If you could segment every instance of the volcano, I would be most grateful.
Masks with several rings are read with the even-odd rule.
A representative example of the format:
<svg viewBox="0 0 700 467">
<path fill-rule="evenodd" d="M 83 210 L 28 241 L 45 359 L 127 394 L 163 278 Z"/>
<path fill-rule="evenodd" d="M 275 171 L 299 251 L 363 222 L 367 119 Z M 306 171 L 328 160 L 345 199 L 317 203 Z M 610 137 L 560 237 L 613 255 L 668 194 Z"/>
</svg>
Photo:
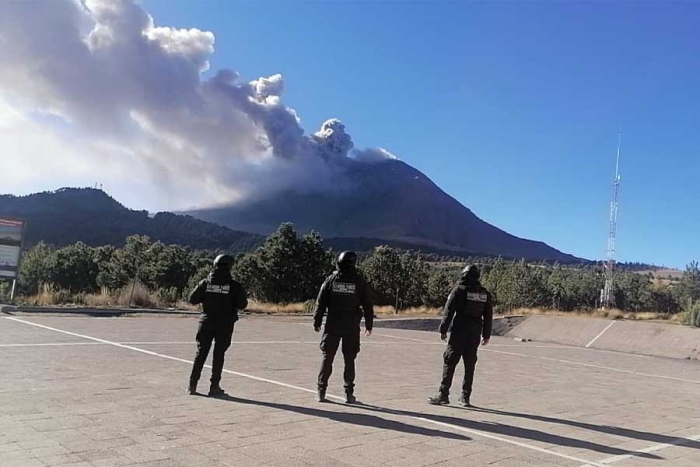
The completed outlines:
<svg viewBox="0 0 700 467">
<path fill-rule="evenodd" d="M 510 258 L 569 262 L 578 261 L 576 257 L 562 252 L 542 242 L 516 237 L 480 219 L 473 212 L 441 189 L 420 171 L 399 160 L 388 159 L 377 163 L 348 163 L 336 174 L 335 189 L 315 192 L 285 191 L 267 198 L 226 206 L 192 211 L 187 213 L 196 218 L 226 226 L 233 229 L 265 235 L 271 233 L 283 222 L 293 223 L 297 231 L 304 232 L 315 230 L 325 238 L 372 239 L 379 243 L 384 240 L 477 255 L 501 256 Z"/>
</svg>

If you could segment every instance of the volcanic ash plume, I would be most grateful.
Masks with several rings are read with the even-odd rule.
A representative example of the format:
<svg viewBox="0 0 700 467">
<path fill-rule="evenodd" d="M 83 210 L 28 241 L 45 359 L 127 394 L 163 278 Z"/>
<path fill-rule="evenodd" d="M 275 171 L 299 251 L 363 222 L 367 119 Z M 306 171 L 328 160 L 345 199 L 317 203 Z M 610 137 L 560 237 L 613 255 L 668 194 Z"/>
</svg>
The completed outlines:
<svg viewBox="0 0 700 467">
<path fill-rule="evenodd" d="M 23 185 L 44 184 L 47 188 L 102 179 L 128 193 L 147 191 L 162 206 L 170 209 L 223 203 L 269 195 L 273 190 L 296 189 L 326 189 L 318 180 L 327 180 L 334 171 L 349 163 L 371 163 L 395 157 L 383 149 L 353 150 L 352 139 L 338 119 L 327 120 L 315 134 L 306 136 L 296 112 L 282 103 L 284 80 L 279 74 L 245 83 L 236 71 L 223 68 L 204 80 L 214 48 L 215 38 L 211 32 L 155 26 L 153 18 L 134 0 L 55 0 L 38 2 L 0 1 L 0 154 L 8 169 L 0 172 L 0 185 L 21 191 Z"/>
</svg>

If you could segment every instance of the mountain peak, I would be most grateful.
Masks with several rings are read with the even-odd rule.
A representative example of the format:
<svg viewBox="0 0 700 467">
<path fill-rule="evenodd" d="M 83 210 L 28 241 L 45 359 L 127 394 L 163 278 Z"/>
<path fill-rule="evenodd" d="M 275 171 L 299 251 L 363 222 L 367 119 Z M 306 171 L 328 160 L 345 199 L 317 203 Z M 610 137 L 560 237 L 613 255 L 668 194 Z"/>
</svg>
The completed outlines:
<svg viewBox="0 0 700 467">
<path fill-rule="evenodd" d="M 77 188 L 66 187 L 51 191 L 47 191 L 34 194 L 21 196 L 7 195 L 0 195 L 0 201 L 5 205 L 12 205 L 23 206 L 24 209 L 28 209 L 32 212 L 39 210 L 45 210 L 50 206 L 59 207 L 63 210 L 68 209 L 86 210 L 103 213 L 126 210 L 125 207 L 101 189 L 91 188 Z"/>
<path fill-rule="evenodd" d="M 371 163 L 350 163 L 337 173 L 332 189 L 320 192 L 301 192 L 289 190 L 267 198 L 219 208 L 198 210 L 188 213 L 197 218 L 264 235 L 269 234 L 283 222 L 292 222 L 300 232 L 315 230 L 326 238 L 374 238 L 380 240 L 396 241 L 470 254 L 479 254 L 536 260 L 578 261 L 575 257 L 561 252 L 541 242 L 518 238 L 480 219 L 469 209 L 447 194 L 419 170 L 399 160 L 390 159 Z"/>
<path fill-rule="evenodd" d="M 71 244 L 80 241 L 91 246 L 109 245 L 122 246 L 129 235 L 147 235 L 155 240 L 203 249 L 228 249 L 234 251 L 244 251 L 261 243 L 263 239 L 255 234 L 234 231 L 225 227 L 195 219 L 191 217 L 169 213 L 159 213 L 151 217 L 147 211 L 137 211 L 126 208 L 101 189 L 87 188 L 63 188 L 58 190 L 23 196 L 0 195 L 0 214 L 28 219 L 26 245 L 33 245 L 40 241 L 60 246 Z"/>
</svg>

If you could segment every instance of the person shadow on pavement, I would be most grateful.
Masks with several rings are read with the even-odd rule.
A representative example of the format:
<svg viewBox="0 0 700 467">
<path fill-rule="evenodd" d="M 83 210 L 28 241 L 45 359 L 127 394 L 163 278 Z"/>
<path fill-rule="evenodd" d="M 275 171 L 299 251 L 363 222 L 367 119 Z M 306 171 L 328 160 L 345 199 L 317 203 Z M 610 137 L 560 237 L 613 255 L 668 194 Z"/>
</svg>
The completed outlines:
<svg viewBox="0 0 700 467">
<path fill-rule="evenodd" d="M 642 440 L 654 443 L 676 445 L 682 440 L 682 447 L 700 449 L 700 442 L 667 435 L 630 429 L 607 425 L 599 425 L 583 422 L 533 414 L 527 414 L 486 408 L 472 407 L 474 411 L 483 413 L 509 417 L 527 419 L 547 423 L 560 424 L 611 435 L 623 437 L 636 440 Z"/>
<path fill-rule="evenodd" d="M 659 460 L 664 459 L 656 455 L 626 450 L 604 445 L 589 441 L 549 433 L 529 428 L 514 426 L 496 422 L 473 420 L 432 413 L 421 413 L 395 409 L 391 409 L 365 404 L 359 404 L 352 406 L 364 410 L 380 413 L 399 415 L 423 419 L 496 435 L 505 436 L 545 443 L 556 446 L 583 449 L 613 456 L 624 455 Z M 440 406 L 444 408 L 466 412 L 488 412 L 477 407 L 465 408 L 450 406 Z"/>
<path fill-rule="evenodd" d="M 501 436 L 508 436 L 521 439 L 545 443 L 556 446 L 583 449 L 612 456 L 627 455 L 649 459 L 662 460 L 663 458 L 651 453 L 643 453 L 621 449 L 588 441 L 545 432 L 529 428 L 521 427 L 495 422 L 473 420 L 432 413 L 424 413 L 380 407 L 360 402 L 350 405 L 333 402 L 329 400 L 326 404 L 330 406 L 336 405 L 355 410 L 360 410 L 380 414 L 426 420 Z M 215 399 L 249 405 L 253 405 L 329 419 L 338 422 L 396 431 L 402 433 L 432 436 L 468 441 L 473 438 L 451 432 L 423 427 L 369 414 L 335 411 L 309 407 L 247 399 L 226 394 Z M 465 408 L 449 406 L 443 408 L 475 413 L 481 412 L 499 415 L 526 415 L 484 409 L 477 407 Z M 613 434 L 614 427 L 599 427 L 595 425 L 582 424 L 602 429 L 596 431 Z M 540 417 L 545 421 L 550 422 L 558 419 L 546 420 L 547 417 Z M 640 437 L 635 439 L 652 439 Z"/>
<path fill-rule="evenodd" d="M 390 419 L 371 414 L 334 411 L 288 404 L 246 399 L 225 394 L 214 399 L 243 404 L 264 407 L 332 420 L 338 422 L 368 427 L 385 429 L 403 433 L 467 441 L 472 439 L 463 435 L 435 429 L 427 428 Z M 327 405 L 341 405 L 345 407 L 353 407 L 346 404 L 336 404 L 330 401 Z"/>
</svg>

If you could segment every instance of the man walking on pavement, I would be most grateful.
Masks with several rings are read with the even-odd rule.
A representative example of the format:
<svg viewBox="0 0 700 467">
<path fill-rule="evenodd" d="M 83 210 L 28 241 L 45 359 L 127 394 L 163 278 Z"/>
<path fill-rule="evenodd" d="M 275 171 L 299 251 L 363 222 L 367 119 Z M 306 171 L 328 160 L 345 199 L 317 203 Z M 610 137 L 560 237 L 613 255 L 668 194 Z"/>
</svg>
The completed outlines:
<svg viewBox="0 0 700 467">
<path fill-rule="evenodd" d="M 196 388 L 213 341 L 214 345 L 211 382 L 208 396 L 220 396 L 226 393 L 220 386 L 221 374 L 223 369 L 225 353 L 230 346 L 235 323 L 238 319 L 238 310 L 244 310 L 248 304 L 246 293 L 242 285 L 231 277 L 231 268 L 234 261 L 230 255 L 218 255 L 214 261 L 212 271 L 206 279 L 202 280 L 192 292 L 189 300 L 192 305 L 203 304 L 203 308 L 196 337 L 197 345 L 197 351 L 189 382 L 188 395 L 196 394 Z"/>
<path fill-rule="evenodd" d="M 470 399 L 479 344 L 487 345 L 491 336 L 493 312 L 491 294 L 479 283 L 480 273 L 476 266 L 470 265 L 463 270 L 458 285 L 451 291 L 444 308 L 442 321 L 439 330 L 442 341 L 446 340 L 448 329 L 452 326 L 449 340 L 443 356 L 444 361 L 442 379 L 438 394 L 428 399 L 429 403 L 435 405 L 449 404 L 449 394 L 456 366 L 463 358 L 465 370 L 461 396 L 459 400 L 460 404 L 466 407 L 471 407 Z"/>
<path fill-rule="evenodd" d="M 344 360 L 344 385 L 346 397 L 345 402 L 349 404 L 357 403 L 354 395 L 355 359 L 360 350 L 360 323 L 364 314 L 365 323 L 365 336 L 371 336 L 374 314 L 371 293 L 367 284 L 356 268 L 357 256 L 354 252 L 347 251 L 340 254 L 337 261 L 337 270 L 327 278 L 321 287 L 316 303 L 314 315 L 314 330 L 320 333 L 323 317 L 327 314 L 325 326 L 320 345 L 323 355 L 317 383 L 318 387 L 317 402 L 326 402 L 326 391 L 332 371 L 333 360 L 341 343 Z"/>
</svg>

